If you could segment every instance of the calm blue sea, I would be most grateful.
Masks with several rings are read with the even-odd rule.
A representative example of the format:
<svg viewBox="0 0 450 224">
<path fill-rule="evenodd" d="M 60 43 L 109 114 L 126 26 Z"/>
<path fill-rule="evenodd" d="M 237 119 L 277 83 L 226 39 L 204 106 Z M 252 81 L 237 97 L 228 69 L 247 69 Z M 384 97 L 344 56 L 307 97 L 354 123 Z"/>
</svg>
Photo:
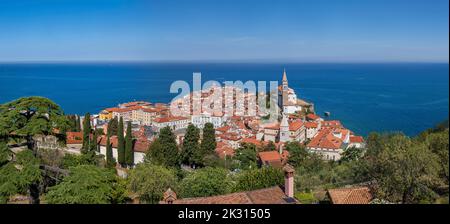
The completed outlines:
<svg viewBox="0 0 450 224">
<path fill-rule="evenodd" d="M 308 64 L 253 64 L 205 63 L 143 63 L 111 64 L 105 63 L 75 64 L 0 64 L 0 104 L 20 97 L 36 95 L 48 97 L 60 104 L 67 114 L 84 114 L 85 112 L 98 113 L 102 108 L 115 106 L 119 103 L 134 100 L 146 100 L 152 102 L 168 102 L 178 94 L 169 94 L 170 84 L 176 80 L 185 80 L 191 82 L 193 72 L 202 72 L 202 81 L 211 80 L 221 81 L 252 80 L 280 81 L 283 68 L 287 71 L 290 87 L 294 88 L 300 97 L 315 103 L 316 111 L 321 114 L 325 111 L 331 111 L 331 119 L 339 119 L 347 127 L 359 134 L 366 135 L 372 131 L 401 131 L 409 135 L 414 135 L 448 118 L 449 108 L 449 64 L 443 64 Z"/>
</svg>

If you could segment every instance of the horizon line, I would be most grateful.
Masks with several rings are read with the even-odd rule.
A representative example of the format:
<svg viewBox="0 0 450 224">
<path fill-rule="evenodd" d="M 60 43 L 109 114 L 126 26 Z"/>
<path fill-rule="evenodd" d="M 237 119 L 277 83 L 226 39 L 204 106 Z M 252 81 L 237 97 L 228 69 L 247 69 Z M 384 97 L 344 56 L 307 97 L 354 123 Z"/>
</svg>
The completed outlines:
<svg viewBox="0 0 450 224">
<path fill-rule="evenodd" d="M 282 63 L 291 64 L 322 64 L 320 63 L 327 64 L 374 64 L 413 64 L 411 63 L 420 64 L 449 64 L 450 62 L 449 60 L 436 61 L 404 60 L 296 60 L 288 59 L 284 60 L 280 59 L 194 59 L 190 60 L 174 59 L 163 59 L 159 60 L 151 59 L 112 59 L 76 60 L 72 60 L 67 60 L 0 60 L 0 64 L 59 64 L 68 63 L 66 64 L 75 63 L 118 63 L 116 64 L 125 63 L 252 63 L 259 64 L 257 63 L 276 64 Z"/>
</svg>

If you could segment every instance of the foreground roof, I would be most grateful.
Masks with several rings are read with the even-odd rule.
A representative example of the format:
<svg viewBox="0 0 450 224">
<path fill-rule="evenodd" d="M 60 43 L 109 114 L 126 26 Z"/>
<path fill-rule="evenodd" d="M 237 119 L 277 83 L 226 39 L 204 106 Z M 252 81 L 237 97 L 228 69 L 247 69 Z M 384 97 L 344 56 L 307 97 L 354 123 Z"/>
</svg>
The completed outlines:
<svg viewBox="0 0 450 224">
<path fill-rule="evenodd" d="M 181 199 L 173 201 L 173 204 L 284 204 L 297 203 L 293 198 L 288 198 L 280 187 L 277 186 L 273 187 L 251 191 L 241 192 L 215 196 L 206 197 L 190 198 Z"/>
</svg>

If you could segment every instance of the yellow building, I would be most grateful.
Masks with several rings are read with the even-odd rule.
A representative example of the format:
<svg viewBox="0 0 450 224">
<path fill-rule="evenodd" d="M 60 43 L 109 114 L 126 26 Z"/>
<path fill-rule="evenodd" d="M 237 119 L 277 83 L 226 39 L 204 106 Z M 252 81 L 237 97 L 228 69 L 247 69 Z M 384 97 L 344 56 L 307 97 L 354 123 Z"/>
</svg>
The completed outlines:
<svg viewBox="0 0 450 224">
<path fill-rule="evenodd" d="M 113 112 L 119 110 L 119 108 L 108 108 L 106 109 L 101 112 L 100 111 L 99 118 L 101 120 L 109 120 L 113 118 Z"/>
</svg>

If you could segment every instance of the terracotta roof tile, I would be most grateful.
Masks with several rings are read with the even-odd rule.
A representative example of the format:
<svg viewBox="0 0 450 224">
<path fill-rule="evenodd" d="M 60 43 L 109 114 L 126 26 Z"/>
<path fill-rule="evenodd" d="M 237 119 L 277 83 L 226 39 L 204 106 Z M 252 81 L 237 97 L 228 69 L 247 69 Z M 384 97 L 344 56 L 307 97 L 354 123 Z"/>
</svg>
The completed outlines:
<svg viewBox="0 0 450 224">
<path fill-rule="evenodd" d="M 66 144 L 82 144 L 83 140 L 83 133 L 81 132 L 66 132 Z"/>
<path fill-rule="evenodd" d="M 350 142 L 355 143 L 363 143 L 364 141 L 363 137 L 361 136 L 350 136 Z"/>
<path fill-rule="evenodd" d="M 290 203 L 287 199 L 287 197 L 279 186 L 267 188 L 251 191 L 241 192 L 223 195 L 214 196 L 208 197 L 188 198 L 176 200 L 172 204 L 286 204 Z"/>
<path fill-rule="evenodd" d="M 333 204 L 369 204 L 373 197 L 368 187 L 354 187 L 352 188 L 346 188 L 332 189 L 328 190 L 328 194 Z"/>
<path fill-rule="evenodd" d="M 311 120 L 315 120 L 320 118 L 318 115 L 310 113 L 310 115 L 309 113 L 306 117 Z"/>
<path fill-rule="evenodd" d="M 259 152 L 258 155 L 261 160 L 261 161 L 266 162 L 277 161 L 281 161 L 281 156 L 279 152 L 277 151 L 265 151 L 263 152 Z"/>
<path fill-rule="evenodd" d="M 304 124 L 306 128 L 317 128 L 318 126 L 318 124 L 314 122 L 305 122 L 305 124 Z"/>
<path fill-rule="evenodd" d="M 296 131 L 302 127 L 303 126 L 303 122 L 301 120 L 297 120 L 295 121 L 290 123 L 289 126 L 289 130 L 292 131 Z"/>
</svg>

